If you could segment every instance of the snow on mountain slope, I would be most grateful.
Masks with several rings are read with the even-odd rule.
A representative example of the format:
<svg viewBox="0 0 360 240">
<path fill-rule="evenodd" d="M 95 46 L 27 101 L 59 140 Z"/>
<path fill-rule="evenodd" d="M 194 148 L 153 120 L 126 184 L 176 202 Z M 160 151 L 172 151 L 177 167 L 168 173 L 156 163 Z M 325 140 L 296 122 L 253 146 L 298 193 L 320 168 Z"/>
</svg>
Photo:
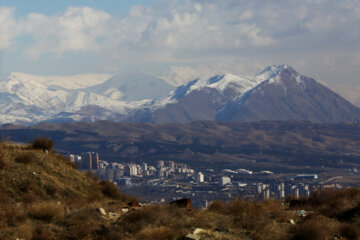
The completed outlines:
<svg viewBox="0 0 360 240">
<path fill-rule="evenodd" d="M 195 66 L 171 66 L 161 73 L 158 77 L 159 78 L 172 85 L 177 87 L 186 84 L 191 81 L 198 78 L 209 78 L 216 75 L 222 75 L 230 73 L 234 75 L 240 76 L 249 75 L 254 75 L 264 68 L 259 64 L 249 64 L 248 62 L 241 60 L 237 61 L 224 61 L 216 63 L 208 64 L 203 64 Z"/>
<path fill-rule="evenodd" d="M 157 98 L 166 94 L 174 88 L 174 87 L 160 79 L 155 77 L 137 72 L 128 73 L 112 77 L 103 83 L 82 90 L 82 91 L 96 93 L 107 97 L 113 99 L 121 101 L 135 101 L 147 99 L 152 99 Z"/>
<path fill-rule="evenodd" d="M 231 89 L 236 98 L 240 98 L 243 94 L 256 86 L 260 83 L 274 76 L 285 66 L 281 65 L 275 65 L 268 68 L 259 74 L 255 76 L 246 75 L 238 76 L 240 75 L 229 74 L 217 75 L 210 77 L 204 77 L 198 78 L 189 82 L 178 87 L 172 91 L 165 97 L 160 98 L 153 101 L 149 106 L 152 110 L 160 108 L 165 106 L 168 104 L 172 104 L 177 103 L 177 99 L 183 98 L 187 95 L 195 91 L 199 91 L 209 89 L 213 89 L 223 94 L 226 89 Z"/>
<path fill-rule="evenodd" d="M 299 74 L 288 65 L 272 65 L 256 75 L 238 74 L 221 74 L 210 77 L 204 76 L 195 79 L 174 89 L 171 85 L 158 78 L 138 73 L 132 73 L 119 76 L 89 74 L 65 77 L 44 77 L 12 72 L 8 77 L 0 79 L 0 123 L 8 123 L 31 124 L 43 121 L 51 122 L 112 120 L 117 121 L 152 122 L 187 122 L 197 120 L 220 120 L 229 121 L 283 119 L 304 119 L 329 122 L 349 120 L 358 114 L 360 110 L 349 103 L 336 94 L 318 84 L 314 80 Z"/>
<path fill-rule="evenodd" d="M 316 122 L 339 122 L 352 121 L 360 116 L 360 110 L 345 99 L 328 88 L 311 78 L 300 74 L 288 65 L 275 65 L 268 68 L 257 76 L 261 79 L 265 79 L 258 85 L 249 91 L 240 98 L 229 102 L 217 112 L 217 120 L 226 121 L 248 121 L 271 120 L 302 120 Z"/>
<path fill-rule="evenodd" d="M 44 76 L 34 75 L 16 72 L 9 74 L 8 78 L 12 80 L 17 80 L 23 82 L 31 82 L 41 84 L 48 86 L 55 86 L 67 89 L 78 89 L 92 86 L 100 84 L 113 77 L 113 75 L 107 74 L 81 74 L 69 76 Z"/>
<path fill-rule="evenodd" d="M 47 77 L 18 73 L 11 73 L 8 77 L 0 79 L 0 123 L 18 123 L 35 122 L 47 120 L 60 113 L 65 112 L 69 113 L 78 111 L 85 106 L 92 105 L 97 106 L 115 114 L 125 115 L 137 108 L 148 102 L 148 100 L 136 101 L 128 103 L 114 99 L 95 93 L 83 91 L 84 87 L 100 85 L 112 75 L 104 74 L 94 74 L 78 75 L 66 77 Z M 86 114 L 86 110 L 81 113 Z"/>
</svg>

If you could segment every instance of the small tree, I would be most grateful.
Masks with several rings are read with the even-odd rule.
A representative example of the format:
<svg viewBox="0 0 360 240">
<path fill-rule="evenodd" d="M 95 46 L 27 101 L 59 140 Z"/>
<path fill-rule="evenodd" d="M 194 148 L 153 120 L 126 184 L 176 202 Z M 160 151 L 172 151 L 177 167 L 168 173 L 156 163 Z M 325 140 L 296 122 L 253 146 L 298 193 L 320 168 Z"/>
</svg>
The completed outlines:
<svg viewBox="0 0 360 240">
<path fill-rule="evenodd" d="M 31 145 L 33 149 L 41 149 L 45 151 L 49 151 L 53 149 L 54 144 L 53 140 L 48 138 L 35 138 L 31 144 Z"/>
</svg>

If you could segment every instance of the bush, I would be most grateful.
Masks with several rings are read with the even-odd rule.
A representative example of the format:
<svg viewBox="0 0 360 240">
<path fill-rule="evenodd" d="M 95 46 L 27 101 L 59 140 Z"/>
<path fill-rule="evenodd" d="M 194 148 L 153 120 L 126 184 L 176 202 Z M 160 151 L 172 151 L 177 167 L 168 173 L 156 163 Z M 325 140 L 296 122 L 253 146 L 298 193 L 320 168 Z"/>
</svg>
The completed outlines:
<svg viewBox="0 0 360 240">
<path fill-rule="evenodd" d="M 167 227 L 161 226 L 159 227 L 154 227 L 156 228 L 150 227 L 145 228 L 138 233 L 135 238 L 135 239 L 142 240 L 154 240 L 152 239 L 163 240 L 176 239 L 176 235 L 174 234 L 173 230 Z"/>
<path fill-rule="evenodd" d="M 61 237 L 61 239 L 93 239 L 91 235 L 99 229 L 99 225 L 102 220 L 100 216 L 96 210 L 90 208 L 84 207 L 86 208 L 81 208 L 66 215 L 64 224 L 67 228 L 67 231 L 65 232 L 65 236 Z"/>
<path fill-rule="evenodd" d="M 224 202 L 220 201 L 214 201 L 209 205 L 208 209 L 210 212 L 219 213 L 223 213 L 224 211 Z"/>
<path fill-rule="evenodd" d="M 28 164 L 32 162 L 34 158 L 34 155 L 30 152 L 24 152 L 19 155 L 15 157 L 15 162 L 24 164 Z"/>
<path fill-rule="evenodd" d="M 356 240 L 360 239 L 360 226 L 356 226 L 355 224 L 343 224 L 345 225 L 341 226 L 340 231 L 341 235 L 347 239 L 348 240 Z"/>
<path fill-rule="evenodd" d="M 44 188 L 46 192 L 49 196 L 53 196 L 52 197 L 56 194 L 57 190 L 56 186 L 52 184 L 49 184 L 44 187 Z"/>
<path fill-rule="evenodd" d="M 101 187 L 101 191 L 105 197 L 111 198 L 116 200 L 120 200 L 127 203 L 130 202 L 138 202 L 138 199 L 135 198 L 127 195 L 121 192 L 119 188 L 113 183 L 105 180 L 101 180 L 99 183 L 100 187 Z"/>
<path fill-rule="evenodd" d="M 304 222 L 300 224 L 293 227 L 293 228 L 290 232 L 292 236 L 290 239 L 295 240 L 324 240 L 329 239 L 337 233 L 337 222 L 331 219 L 321 215 L 309 215 L 305 220 Z"/>
<path fill-rule="evenodd" d="M 51 240 L 54 238 L 51 235 L 50 231 L 43 226 L 39 225 L 33 229 L 32 236 L 31 240 Z"/>
<path fill-rule="evenodd" d="M 40 203 L 36 203 L 33 205 L 28 209 L 28 213 L 32 218 L 49 222 L 54 218 L 62 215 L 63 213 L 63 208 L 59 205 L 55 203 L 51 202 L 44 202 Z"/>
<path fill-rule="evenodd" d="M 14 205 L 8 205 L 4 210 L 3 216 L 0 217 L 6 219 L 7 225 L 12 227 L 17 226 L 23 223 L 26 219 L 26 215 L 22 208 L 17 207 Z"/>
<path fill-rule="evenodd" d="M 63 162 L 74 169 L 78 169 L 79 165 L 78 167 L 78 163 L 72 162 L 65 156 L 61 154 L 56 154 L 56 158 Z"/>
<path fill-rule="evenodd" d="M 30 191 L 34 190 L 38 188 L 38 184 L 36 183 L 34 179 L 30 178 L 28 178 L 24 180 L 17 185 L 17 187 L 21 192 L 26 193 Z"/>
<path fill-rule="evenodd" d="M 100 188 L 101 186 L 101 191 L 105 197 L 108 197 L 113 199 L 117 199 L 117 200 L 121 198 L 121 194 L 122 194 L 117 186 L 111 182 L 104 180 L 103 180 L 99 182 Z"/>
<path fill-rule="evenodd" d="M 46 138 L 35 138 L 31 144 L 31 147 L 34 149 L 41 149 L 45 151 L 45 150 L 49 151 L 53 149 L 54 144 L 53 140 Z"/>
<path fill-rule="evenodd" d="M 90 171 L 86 171 L 85 174 L 85 176 L 95 182 L 98 182 L 99 178 L 98 179 L 98 174 L 97 176 L 94 172 Z"/>
</svg>

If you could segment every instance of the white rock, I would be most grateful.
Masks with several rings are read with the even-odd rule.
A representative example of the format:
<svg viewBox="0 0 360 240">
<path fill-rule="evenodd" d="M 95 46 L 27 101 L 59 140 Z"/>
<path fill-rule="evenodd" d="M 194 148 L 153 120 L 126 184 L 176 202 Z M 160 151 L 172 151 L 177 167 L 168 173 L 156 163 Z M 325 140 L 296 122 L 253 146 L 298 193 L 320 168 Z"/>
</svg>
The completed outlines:
<svg viewBox="0 0 360 240">
<path fill-rule="evenodd" d="M 106 211 L 101 207 L 96 209 L 103 215 L 106 215 Z"/>
</svg>

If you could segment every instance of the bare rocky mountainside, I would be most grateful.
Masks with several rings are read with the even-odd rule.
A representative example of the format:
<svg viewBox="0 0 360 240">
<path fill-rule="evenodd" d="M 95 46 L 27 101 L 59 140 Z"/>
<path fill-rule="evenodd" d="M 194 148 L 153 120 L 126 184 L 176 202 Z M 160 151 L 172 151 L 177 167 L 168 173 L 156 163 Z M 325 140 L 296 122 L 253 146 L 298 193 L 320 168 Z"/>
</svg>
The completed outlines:
<svg viewBox="0 0 360 240">
<path fill-rule="evenodd" d="M 359 166 L 360 146 L 360 128 L 358 122 L 332 124 L 289 121 L 268 121 L 249 123 L 199 121 L 186 124 L 170 124 L 128 123 L 101 121 L 94 123 L 40 124 L 32 127 L 26 127 L 10 125 L 3 125 L 0 130 L 1 137 L 8 140 L 27 143 L 36 137 L 46 136 L 52 138 L 56 144 L 57 150 L 63 153 L 79 153 L 93 151 L 99 153 L 102 159 L 117 161 L 156 161 L 160 159 L 172 160 L 194 164 L 220 164 L 224 167 L 228 164 L 254 169 L 263 168 L 281 170 L 307 169 L 321 171 L 326 167 L 332 168 L 343 167 L 355 167 Z M 341 164 L 338 159 L 342 159 Z"/>
</svg>

